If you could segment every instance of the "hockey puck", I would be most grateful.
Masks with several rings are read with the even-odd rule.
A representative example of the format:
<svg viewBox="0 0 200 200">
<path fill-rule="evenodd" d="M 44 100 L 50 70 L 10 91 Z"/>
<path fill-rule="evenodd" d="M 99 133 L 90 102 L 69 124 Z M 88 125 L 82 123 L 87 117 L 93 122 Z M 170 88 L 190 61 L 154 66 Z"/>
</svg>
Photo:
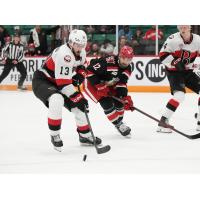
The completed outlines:
<svg viewBox="0 0 200 200">
<path fill-rule="evenodd" d="M 83 161 L 86 161 L 87 157 L 86 153 L 83 157 Z"/>
<path fill-rule="evenodd" d="M 198 116 L 198 113 L 195 113 L 194 117 L 195 117 L 196 120 Z"/>
</svg>

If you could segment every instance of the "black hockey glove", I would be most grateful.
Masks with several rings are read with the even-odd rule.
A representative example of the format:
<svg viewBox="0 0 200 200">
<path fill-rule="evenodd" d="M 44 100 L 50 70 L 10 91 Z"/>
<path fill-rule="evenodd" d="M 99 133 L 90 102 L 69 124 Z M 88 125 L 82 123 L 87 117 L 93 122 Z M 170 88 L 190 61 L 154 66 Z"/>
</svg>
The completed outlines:
<svg viewBox="0 0 200 200">
<path fill-rule="evenodd" d="M 181 60 L 179 57 L 178 59 L 174 59 L 172 62 L 172 66 L 173 64 L 179 72 L 180 70 L 180 72 L 185 70 L 185 65 Z"/>
<path fill-rule="evenodd" d="M 87 73 L 86 69 L 84 65 L 79 65 L 78 67 L 77 65 L 76 73 L 72 78 L 72 84 L 75 86 L 81 85 L 81 84 L 84 80 L 87 74 Z"/>
<path fill-rule="evenodd" d="M 84 112 L 85 111 L 85 107 L 87 112 L 88 112 L 88 106 L 89 108 L 88 102 L 80 92 L 76 92 L 68 98 L 70 98 L 70 99 L 73 103 L 72 107 L 74 108 L 76 107 L 80 109 L 80 110 Z"/>
<path fill-rule="evenodd" d="M 115 88 L 116 92 L 116 96 L 119 98 L 120 98 L 124 97 L 128 95 L 128 92 L 127 85 L 123 83 L 118 83 L 116 86 L 116 90 Z M 121 87 L 118 87 L 119 86 Z"/>
<path fill-rule="evenodd" d="M 78 73 L 76 74 L 72 77 L 72 84 L 77 87 L 79 85 L 81 85 L 85 78 L 85 77 Z"/>
</svg>

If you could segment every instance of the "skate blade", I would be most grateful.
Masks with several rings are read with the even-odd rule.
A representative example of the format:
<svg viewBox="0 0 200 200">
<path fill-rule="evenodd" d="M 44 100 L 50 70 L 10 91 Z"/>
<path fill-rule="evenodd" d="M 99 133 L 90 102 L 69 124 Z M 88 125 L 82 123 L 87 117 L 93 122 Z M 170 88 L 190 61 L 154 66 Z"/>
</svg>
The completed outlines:
<svg viewBox="0 0 200 200">
<path fill-rule="evenodd" d="M 132 136 L 133 135 L 129 134 L 125 136 L 121 135 L 124 137 L 128 139 L 132 138 Z"/>
<path fill-rule="evenodd" d="M 21 92 L 25 92 L 29 90 L 27 90 L 17 89 L 17 91 Z"/>
<path fill-rule="evenodd" d="M 173 132 L 171 130 L 157 129 L 156 132 L 158 133 L 162 133 L 171 134 Z"/>
<path fill-rule="evenodd" d="M 79 144 L 82 146 L 83 146 L 87 147 L 88 145 L 88 147 L 93 146 L 94 146 L 94 144 L 82 143 Z M 102 146 L 102 144 L 98 144 L 97 146 Z"/>
<path fill-rule="evenodd" d="M 62 148 L 60 147 L 55 147 L 54 145 L 54 149 L 59 152 L 62 152 Z"/>
</svg>

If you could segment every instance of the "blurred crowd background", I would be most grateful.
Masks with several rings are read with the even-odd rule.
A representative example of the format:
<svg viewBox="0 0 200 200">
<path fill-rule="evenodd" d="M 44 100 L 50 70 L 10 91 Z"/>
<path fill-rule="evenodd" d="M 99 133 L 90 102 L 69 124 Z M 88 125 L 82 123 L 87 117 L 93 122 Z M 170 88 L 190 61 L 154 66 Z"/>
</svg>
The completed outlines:
<svg viewBox="0 0 200 200">
<path fill-rule="evenodd" d="M 120 48 L 126 45 L 132 46 L 136 55 L 156 55 L 156 26 L 154 25 L 110 25 L 59 25 L 55 26 L 49 25 L 0 25 L 0 52 L 4 46 L 12 40 L 14 34 L 19 34 L 21 39 L 21 43 L 25 46 L 25 56 L 45 56 L 49 54 L 53 49 L 59 46 L 67 41 L 70 30 L 76 28 L 84 30 L 87 34 L 88 38 L 88 42 L 86 48 L 87 56 L 104 56 L 108 55 L 117 54 Z M 160 49 L 163 43 L 169 35 L 178 31 L 176 25 L 158 25 L 158 50 Z M 200 26 L 195 25 L 191 27 L 193 32 L 200 35 Z"/>
</svg>

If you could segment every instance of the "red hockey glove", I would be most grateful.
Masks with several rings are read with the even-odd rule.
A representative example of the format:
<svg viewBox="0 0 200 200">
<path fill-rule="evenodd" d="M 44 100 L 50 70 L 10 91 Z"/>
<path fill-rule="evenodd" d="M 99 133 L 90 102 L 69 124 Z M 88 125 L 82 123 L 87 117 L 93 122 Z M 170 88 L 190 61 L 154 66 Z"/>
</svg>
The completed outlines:
<svg viewBox="0 0 200 200">
<path fill-rule="evenodd" d="M 124 107 L 125 110 L 129 110 L 133 111 L 134 109 L 133 100 L 132 102 L 131 96 L 125 96 L 127 97 L 123 97 L 123 101 L 125 102 Z"/>
<path fill-rule="evenodd" d="M 99 84 L 98 84 L 95 86 L 97 90 L 97 95 L 101 97 L 107 97 L 108 96 L 109 88 L 107 87 L 108 86 L 102 83 L 101 83 Z"/>
</svg>

